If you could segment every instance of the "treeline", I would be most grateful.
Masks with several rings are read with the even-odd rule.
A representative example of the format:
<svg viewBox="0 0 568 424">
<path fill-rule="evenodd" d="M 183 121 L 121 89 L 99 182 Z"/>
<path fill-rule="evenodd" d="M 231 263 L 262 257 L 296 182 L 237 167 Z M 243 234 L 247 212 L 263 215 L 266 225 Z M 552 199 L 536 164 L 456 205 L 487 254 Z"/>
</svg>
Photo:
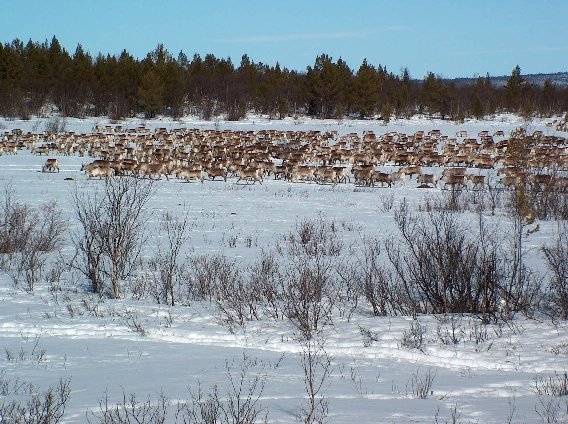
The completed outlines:
<svg viewBox="0 0 568 424">
<path fill-rule="evenodd" d="M 203 58 L 196 54 L 190 60 L 182 51 L 175 57 L 161 44 L 139 61 L 125 50 L 118 56 L 100 53 L 94 58 L 79 45 L 73 54 L 66 51 L 54 36 L 51 41 L 24 43 L 18 39 L 0 46 L 0 115 L 23 118 L 51 113 L 50 106 L 55 106 L 62 116 L 103 116 L 118 119 L 144 113 L 148 118 L 160 114 L 175 117 L 191 114 L 207 119 L 223 114 L 229 120 L 241 120 L 249 111 L 280 119 L 289 116 L 306 115 L 323 118 L 362 118 L 377 117 L 386 121 L 394 116 L 407 117 L 419 113 L 454 120 L 490 115 L 498 112 L 507 111 L 529 116 L 536 115 L 547 116 L 568 111 L 568 88 L 559 88 L 547 80 L 541 87 L 525 81 L 517 65 L 504 87 L 492 86 L 489 76 L 477 78 L 473 84 L 457 85 L 430 72 L 421 80 L 412 80 L 406 68 L 399 74 L 387 71 L 386 67 L 370 65 L 366 60 L 356 69 L 351 69 L 345 61 L 322 54 L 303 72 L 254 62 L 245 54 L 237 66 L 232 61 L 209 54 Z"/>
</svg>

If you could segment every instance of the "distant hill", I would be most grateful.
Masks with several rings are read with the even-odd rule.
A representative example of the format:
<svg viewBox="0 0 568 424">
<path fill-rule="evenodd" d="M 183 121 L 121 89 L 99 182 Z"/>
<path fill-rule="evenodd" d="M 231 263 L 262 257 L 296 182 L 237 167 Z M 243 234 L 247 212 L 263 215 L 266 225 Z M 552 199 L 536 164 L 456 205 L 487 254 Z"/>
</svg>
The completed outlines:
<svg viewBox="0 0 568 424">
<path fill-rule="evenodd" d="M 537 85 L 542 86 L 547 79 L 558 87 L 568 87 L 568 72 L 558 72 L 560 73 L 540 74 L 536 74 L 522 75 L 523 79 Z M 491 83 L 495 86 L 498 87 L 504 86 L 511 75 L 505 76 L 490 76 Z M 477 78 L 456 78 L 454 79 L 446 79 L 446 81 L 451 81 L 459 85 L 473 84 Z"/>
</svg>

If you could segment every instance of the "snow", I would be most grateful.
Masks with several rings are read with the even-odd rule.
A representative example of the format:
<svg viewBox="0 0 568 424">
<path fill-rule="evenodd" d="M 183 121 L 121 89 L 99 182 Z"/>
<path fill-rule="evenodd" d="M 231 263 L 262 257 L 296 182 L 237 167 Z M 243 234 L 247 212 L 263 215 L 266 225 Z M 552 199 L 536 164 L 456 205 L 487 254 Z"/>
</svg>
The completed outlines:
<svg viewBox="0 0 568 424">
<path fill-rule="evenodd" d="M 218 384 L 222 394 L 228 388 L 226 361 L 237 374 L 244 355 L 259 360 L 247 375 L 262 374 L 267 380 L 259 403 L 268 413 L 268 422 L 281 423 L 298 422 L 298 407 L 306 403 L 301 357 L 302 346 L 293 335 L 295 328 L 286 320 L 261 319 L 231 332 L 219 322 L 215 307 L 206 302 L 173 307 L 127 298 L 119 300 L 95 298 L 72 281 L 62 281 L 60 291 L 50 291 L 48 286 L 38 286 L 33 295 L 15 287 L 7 276 L 1 275 L 0 288 L 0 379 L 15 378 L 46 388 L 64 378 L 71 378 L 71 396 L 63 422 L 86 422 L 88 412 L 96 411 L 106 390 L 111 402 L 119 402 L 123 391 L 144 400 L 150 395 L 155 402 L 161 391 L 173 402 L 190 398 L 189 389 L 195 392 L 199 381 L 205 391 Z M 535 379 L 546 378 L 568 371 L 568 329 L 568 323 L 517 316 L 510 325 L 489 325 L 485 337 L 475 342 L 475 316 L 454 316 L 460 332 L 457 344 L 443 344 L 437 334 L 450 327 L 446 317 L 420 316 L 416 318 L 426 329 L 424 346 L 421 350 L 402 347 L 401 339 L 412 323 L 412 317 L 374 317 L 361 307 L 349 319 L 336 315 L 332 326 L 325 327 L 321 335 L 333 368 L 325 387 L 330 423 L 406 423 L 445 422 L 457 415 L 460 422 L 500 423 L 507 422 L 540 423 L 543 398 L 535 393 Z M 220 252 L 242 263 L 253 260 L 263 249 L 271 249 L 279 237 L 293 229 L 296 222 L 323 214 L 341 224 L 345 246 L 366 234 L 385 237 L 396 232 L 392 211 L 382 212 L 383 199 L 393 195 L 395 204 L 405 197 L 414 209 L 428 196 L 435 196 L 440 190 L 421 190 L 410 184 L 402 188 L 362 189 L 349 185 L 323 185 L 266 180 L 264 185 L 238 185 L 228 182 L 183 183 L 172 179 L 159 181 L 148 208 L 153 213 L 148 225 L 153 226 L 164 209 L 178 215 L 186 211 L 192 224 L 188 253 Z M 485 129 L 510 131 L 519 126 L 561 136 L 543 120 L 526 121 L 510 115 L 500 115 L 489 121 L 471 121 L 461 124 L 425 119 L 395 120 L 386 125 L 376 121 L 330 121 L 309 119 L 276 121 L 254 116 L 239 122 L 209 122 L 187 117 L 179 121 L 130 119 L 120 123 L 125 127 L 170 128 L 186 127 L 249 130 L 253 129 L 336 130 L 341 134 L 371 130 L 378 134 L 395 130 L 411 134 L 419 130 L 439 129 L 450 137 L 460 130 L 467 130 L 470 137 Z M 0 180 L 11 181 L 20 200 L 35 206 L 54 199 L 72 223 L 71 191 L 94 192 L 103 183 L 87 179 L 79 168 L 87 158 L 59 156 L 61 174 L 40 173 L 43 158 L 22 150 L 15 156 L 0 156 Z M 556 229 L 553 222 L 540 222 L 540 231 L 529 237 L 531 261 L 544 273 L 537 247 L 552 239 Z M 42 131 L 48 118 L 36 118 L 29 121 L 1 120 L 0 128 Z M 66 130 L 85 133 L 110 121 L 103 119 L 66 119 Z M 412 393 L 412 378 L 422 379 L 429 372 L 435 377 L 427 399 L 416 399 Z M 126 318 L 133 315 L 147 331 L 145 336 L 134 331 Z M 360 327 L 376 332 L 377 340 L 365 346 Z M 491 222 L 499 226 L 508 220 L 500 213 Z M 236 236 L 237 243 L 233 249 L 226 240 Z M 567 406 L 559 417 L 568 420 Z M 147 245 L 155 247 L 159 233 Z M 0 403 L 11 398 L 0 393 Z"/>
</svg>

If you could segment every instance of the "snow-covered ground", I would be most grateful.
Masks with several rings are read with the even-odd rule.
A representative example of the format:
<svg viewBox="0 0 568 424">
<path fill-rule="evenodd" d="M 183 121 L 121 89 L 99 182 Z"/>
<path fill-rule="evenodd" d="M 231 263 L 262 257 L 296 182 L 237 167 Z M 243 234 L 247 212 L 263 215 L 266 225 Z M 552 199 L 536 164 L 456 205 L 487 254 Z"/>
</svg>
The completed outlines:
<svg viewBox="0 0 568 424">
<path fill-rule="evenodd" d="M 44 389 L 57 383 L 60 378 L 70 378 L 71 394 L 63 422 L 85 422 L 106 392 L 110 402 L 119 402 L 123 393 L 135 393 L 140 400 L 157 399 L 161 391 L 174 403 L 191 397 L 200 383 L 205 392 L 218 384 L 222 398 L 228 388 L 227 363 L 235 379 L 245 356 L 255 360 L 255 365 L 248 369 L 245 384 L 258 374 L 266 381 L 260 400 L 270 422 L 297 422 L 299 407 L 307 403 L 301 357 L 302 345 L 294 336 L 295 328 L 286 320 L 256 319 L 231 332 L 219 322 L 216 309 L 210 303 L 170 307 L 132 299 L 102 300 L 86 293 L 83 285 L 63 280 L 59 292 L 40 285 L 33 294 L 16 287 L 5 274 L 0 279 L 0 403 L 13 397 L 1 389 L 3 381 L 29 381 Z M 324 327 L 321 337 L 332 367 L 323 392 L 329 404 L 329 423 L 418 423 L 429 422 L 522 423 L 545 422 L 546 406 L 556 407 L 558 422 L 568 422 L 567 397 L 549 397 L 536 393 L 537 383 L 568 371 L 568 323 L 517 316 L 512 323 L 480 328 L 478 318 L 466 316 L 446 317 L 420 316 L 416 319 L 425 330 L 423 349 L 406 348 L 400 343 L 414 322 L 411 317 L 374 317 L 361 305 L 349 319 L 336 315 L 332 326 Z M 268 180 L 262 185 L 240 185 L 233 180 L 198 183 L 185 183 L 172 179 L 157 181 L 157 190 L 147 206 L 152 213 L 150 229 L 164 209 L 180 216 L 185 210 L 193 224 L 186 253 L 218 252 L 243 263 L 255 259 L 262 249 L 271 249 L 278 237 L 291 231 L 298 221 L 322 214 L 340 224 L 346 246 L 366 235 L 385 237 L 395 232 L 393 212 L 384 206 L 391 200 L 396 204 L 404 198 L 416 209 L 426 196 L 435 196 L 441 191 L 418 189 L 414 183 L 400 188 L 369 189 L 340 184 L 336 186 Z M 377 135 L 391 130 L 411 134 L 419 130 L 439 129 L 450 137 L 462 129 L 474 136 L 481 130 L 505 130 L 505 134 L 520 126 L 561 136 L 543 120 L 527 122 L 505 114 L 490 121 L 474 121 L 460 124 L 422 119 L 396 120 L 386 125 L 372 121 L 345 121 L 299 120 L 269 121 L 258 117 L 238 122 L 186 120 L 126 120 L 122 127 L 183 127 L 255 130 L 261 129 L 336 130 L 341 134 L 373 130 Z M 35 207 L 54 198 L 73 226 L 72 191 L 93 192 L 104 183 L 86 178 L 79 168 L 87 158 L 60 156 L 60 174 L 40 173 L 44 158 L 22 150 L 17 155 L 0 157 L 0 180 L 13 182 L 18 199 Z M 540 222 L 540 230 L 526 240 L 531 260 L 537 271 L 546 272 L 537 248 L 552 239 L 556 229 L 553 222 Z M 2 132 L 21 127 L 24 131 L 43 131 L 47 118 L 27 121 L 0 121 Z M 95 125 L 108 125 L 105 119 L 66 120 L 67 131 L 90 132 Z M 433 381 L 423 400 L 416 396 L 416 389 L 429 375 Z M 452 326 L 457 331 L 456 343 L 443 343 Z M 490 222 L 507 226 L 508 218 L 499 212 Z M 145 336 L 133 330 L 132 318 L 144 327 Z M 371 342 L 361 332 L 362 327 L 376 334 Z M 151 250 L 159 234 L 147 243 Z"/>
</svg>

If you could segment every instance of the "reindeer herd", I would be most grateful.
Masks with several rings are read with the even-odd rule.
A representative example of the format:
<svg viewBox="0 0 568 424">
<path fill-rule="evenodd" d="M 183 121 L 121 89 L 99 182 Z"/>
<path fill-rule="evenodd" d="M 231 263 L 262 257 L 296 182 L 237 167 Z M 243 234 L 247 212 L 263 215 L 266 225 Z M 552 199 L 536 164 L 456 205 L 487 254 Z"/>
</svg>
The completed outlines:
<svg viewBox="0 0 568 424">
<path fill-rule="evenodd" d="M 495 185 L 509 190 L 520 184 L 549 185 L 568 191 L 568 149 L 565 137 L 545 136 L 540 130 L 530 134 L 515 130 L 507 138 L 502 131 L 481 131 L 473 138 L 464 131 L 458 131 L 453 138 L 442 134 L 439 130 L 419 131 L 413 134 L 390 132 L 377 136 L 373 131 L 340 135 L 334 131 L 288 131 L 270 130 L 248 131 L 211 130 L 180 128 L 170 130 L 163 128 L 152 130 L 142 126 L 126 130 L 119 126 L 95 127 L 93 132 L 85 134 L 70 132 L 58 134 L 24 133 L 20 130 L 4 133 L 0 146 L 0 154 L 15 154 L 22 149 L 28 149 L 35 155 L 81 156 L 95 159 L 80 168 L 90 178 L 135 177 L 157 179 L 175 177 L 183 181 L 233 180 L 237 183 L 261 183 L 268 178 L 294 182 L 312 182 L 322 184 L 352 184 L 368 187 L 394 187 L 414 183 L 422 187 L 459 188 L 479 190 L 488 188 L 487 170 L 496 169 Z M 42 172 L 59 172 L 59 159 L 47 158 L 42 167 Z M 521 159 L 510 150 L 515 140 L 523 140 L 525 150 Z"/>
</svg>

